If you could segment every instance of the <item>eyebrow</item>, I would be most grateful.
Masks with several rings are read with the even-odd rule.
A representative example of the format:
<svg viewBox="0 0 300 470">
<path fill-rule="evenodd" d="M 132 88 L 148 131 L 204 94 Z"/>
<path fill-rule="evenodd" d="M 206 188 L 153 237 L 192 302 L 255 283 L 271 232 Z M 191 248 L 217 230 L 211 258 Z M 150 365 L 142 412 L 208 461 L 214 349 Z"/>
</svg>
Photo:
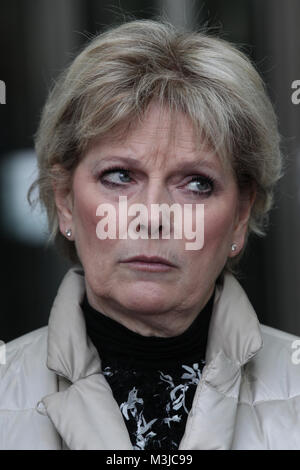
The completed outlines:
<svg viewBox="0 0 300 470">
<path fill-rule="evenodd" d="M 201 168 L 208 168 L 212 170 L 218 171 L 218 166 L 211 161 L 206 159 L 201 160 L 185 161 L 176 164 L 175 171 L 195 171 Z M 108 156 L 97 161 L 93 167 L 96 168 L 100 163 L 111 162 L 122 162 L 133 167 L 133 168 L 142 169 L 144 165 L 141 160 L 135 158 L 122 156 L 112 155 L 113 156 Z"/>
</svg>

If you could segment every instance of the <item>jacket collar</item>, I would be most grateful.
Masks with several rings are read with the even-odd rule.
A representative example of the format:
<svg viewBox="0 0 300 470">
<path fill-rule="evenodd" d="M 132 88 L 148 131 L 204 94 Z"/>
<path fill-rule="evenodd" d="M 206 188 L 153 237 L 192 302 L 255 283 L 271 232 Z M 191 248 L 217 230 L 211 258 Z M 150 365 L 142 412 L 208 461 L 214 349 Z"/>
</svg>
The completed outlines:
<svg viewBox="0 0 300 470">
<path fill-rule="evenodd" d="M 244 365 L 262 348 L 262 336 L 259 322 L 256 314 L 245 292 L 239 283 L 233 275 L 229 273 L 225 273 L 216 288 L 212 317 L 210 323 L 206 356 L 206 363 L 209 363 L 220 351 L 229 359 L 233 362 L 239 365 Z"/>
<path fill-rule="evenodd" d="M 203 449 L 210 450 L 223 450 L 230 449 L 234 436 L 242 376 L 242 367 L 254 357 L 263 346 L 262 336 L 259 321 L 243 289 L 233 275 L 226 273 L 219 284 L 217 284 L 212 315 L 209 328 L 206 355 L 206 365 L 203 370 L 201 379 L 196 391 L 192 409 L 188 416 L 185 433 L 180 443 L 179 449 L 199 450 Z"/>
<path fill-rule="evenodd" d="M 114 398 L 110 387 L 101 372 L 101 360 L 96 349 L 87 335 L 84 317 L 80 306 L 85 290 L 84 272 L 80 266 L 75 266 L 68 271 L 61 284 L 51 310 L 48 326 L 48 346 L 47 367 L 73 384 L 67 390 L 46 396 L 42 400 L 52 421 L 67 444 L 72 449 L 132 449 L 129 435 L 120 410 Z M 206 364 L 202 374 L 202 386 L 197 388 L 192 410 L 187 420 L 186 431 L 178 449 L 229 448 L 232 437 L 241 377 L 241 366 L 247 363 L 262 347 L 262 338 L 258 319 L 244 291 L 232 274 L 226 273 L 216 288 L 213 310 L 209 329 L 206 356 Z M 197 437 L 189 431 L 197 426 Z M 228 420 L 223 419 L 223 413 L 228 414 Z"/>
<path fill-rule="evenodd" d="M 84 377 L 101 372 L 101 363 L 96 349 L 87 335 L 85 321 L 80 305 L 83 299 L 85 288 L 84 274 L 82 268 L 75 266 L 68 271 L 63 280 L 59 288 L 50 313 L 48 324 L 48 346 L 47 367 L 58 374 L 63 376 L 73 383 Z"/>
</svg>

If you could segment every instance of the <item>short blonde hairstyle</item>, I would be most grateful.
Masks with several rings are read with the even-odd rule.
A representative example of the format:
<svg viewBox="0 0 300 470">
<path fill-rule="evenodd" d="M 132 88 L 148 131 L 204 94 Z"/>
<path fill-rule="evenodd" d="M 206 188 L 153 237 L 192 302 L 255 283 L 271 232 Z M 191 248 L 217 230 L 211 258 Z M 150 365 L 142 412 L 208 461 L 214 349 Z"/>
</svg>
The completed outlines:
<svg viewBox="0 0 300 470">
<path fill-rule="evenodd" d="M 28 199 L 32 205 L 31 194 L 36 185 L 39 190 L 38 199 L 47 211 L 49 230 L 49 240 L 62 248 L 72 262 L 79 262 L 74 242 L 68 240 L 60 233 L 52 182 L 58 182 L 70 188 L 73 173 L 89 144 L 94 137 L 104 136 L 123 125 L 141 118 L 151 102 L 155 100 L 172 111 L 181 111 L 190 118 L 198 135 L 233 169 L 240 190 L 254 183 L 256 190 L 256 198 L 252 208 L 248 226 L 247 237 L 252 232 L 264 236 L 273 197 L 274 186 L 282 174 L 282 157 L 276 116 L 262 80 L 254 66 L 244 53 L 224 39 L 214 37 L 206 32 L 193 32 L 181 31 L 165 21 L 135 20 L 114 27 L 94 37 L 61 75 L 49 95 L 43 110 L 35 141 L 39 173 L 38 177 L 29 190 Z M 226 267 L 231 269 L 234 258 L 228 260 Z M 58 174 L 56 164 L 62 169 Z"/>
</svg>

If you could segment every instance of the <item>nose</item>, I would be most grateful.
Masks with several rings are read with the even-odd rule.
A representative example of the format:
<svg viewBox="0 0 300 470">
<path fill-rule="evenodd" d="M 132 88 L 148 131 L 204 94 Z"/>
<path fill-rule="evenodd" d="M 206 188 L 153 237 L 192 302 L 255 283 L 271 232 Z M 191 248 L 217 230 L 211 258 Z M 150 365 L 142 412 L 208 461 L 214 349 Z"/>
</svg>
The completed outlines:
<svg viewBox="0 0 300 470">
<path fill-rule="evenodd" d="M 137 232 L 142 232 L 141 237 L 143 233 L 149 238 L 162 238 L 163 234 L 166 236 L 171 237 L 173 232 L 173 224 L 172 217 L 170 217 L 170 207 L 172 202 L 165 183 L 162 177 L 157 176 L 150 179 L 145 190 L 142 195 L 142 197 L 138 202 L 143 205 L 144 209 L 139 216 L 140 222 L 137 227 Z"/>
</svg>

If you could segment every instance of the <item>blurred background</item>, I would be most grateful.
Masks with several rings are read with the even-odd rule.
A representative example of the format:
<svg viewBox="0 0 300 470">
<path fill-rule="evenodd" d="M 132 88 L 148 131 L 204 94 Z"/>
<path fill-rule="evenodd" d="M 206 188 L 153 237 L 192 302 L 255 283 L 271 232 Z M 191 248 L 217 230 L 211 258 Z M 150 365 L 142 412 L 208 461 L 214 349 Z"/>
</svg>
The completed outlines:
<svg viewBox="0 0 300 470">
<path fill-rule="evenodd" d="M 26 202 L 26 192 L 36 173 L 33 139 L 47 94 L 56 76 L 72 59 L 90 36 L 100 31 L 108 25 L 122 22 L 125 14 L 137 18 L 154 18 L 161 13 L 176 25 L 195 28 L 205 25 L 213 27 L 216 33 L 240 46 L 255 62 L 266 83 L 278 116 L 286 162 L 285 175 L 278 188 L 275 206 L 271 215 L 268 237 L 250 239 L 247 253 L 242 263 L 240 281 L 247 293 L 261 322 L 300 336 L 300 104 L 292 104 L 292 82 L 300 79 L 300 0 L 168 0 L 0 0 L 0 79 L 7 87 L 1 86 L 0 93 L 0 224 L 2 264 L 1 288 L 0 339 L 6 342 L 32 330 L 47 324 L 51 306 L 61 281 L 70 264 L 58 254 L 52 246 L 46 247 L 47 226 L 44 214 L 38 209 L 31 213 Z"/>
</svg>

